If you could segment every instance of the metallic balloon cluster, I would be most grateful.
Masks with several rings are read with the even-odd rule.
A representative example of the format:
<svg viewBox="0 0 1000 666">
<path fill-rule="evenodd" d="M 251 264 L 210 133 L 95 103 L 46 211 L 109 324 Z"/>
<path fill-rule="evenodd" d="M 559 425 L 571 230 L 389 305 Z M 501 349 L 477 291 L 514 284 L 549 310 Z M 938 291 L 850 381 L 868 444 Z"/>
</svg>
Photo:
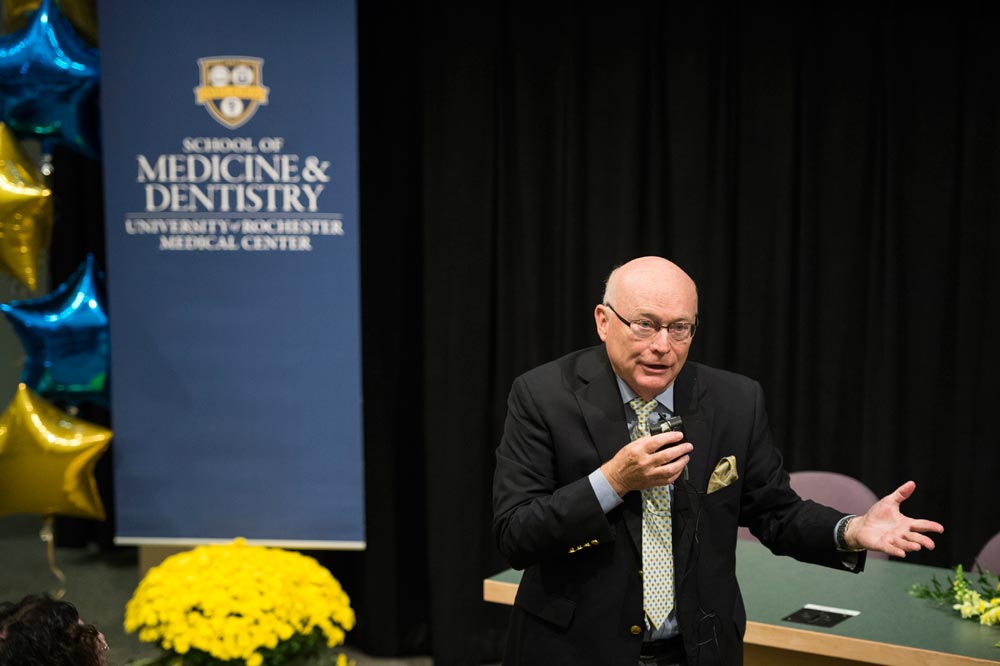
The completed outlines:
<svg viewBox="0 0 1000 666">
<path fill-rule="evenodd" d="M 103 407 L 108 406 L 109 356 L 108 319 L 102 277 L 90 255 L 66 282 L 43 297 L 0 304 L 0 309 L 12 325 L 25 351 L 24 369 L 14 398 L 0 417 L 0 515 L 31 512 L 49 518 L 56 514 L 103 520 L 106 516 L 93 473 L 98 460 L 111 443 L 111 430 L 75 417 L 78 407 L 86 403 Z M 39 257 L 48 248 L 52 230 L 52 194 L 39 171 L 28 161 L 15 136 L 41 140 L 43 153 L 50 152 L 53 142 L 64 143 L 93 158 L 99 155 L 97 111 L 98 51 L 80 38 L 81 33 L 94 45 L 97 37 L 94 0 L 6 0 L 5 13 L 11 33 L 0 37 L 0 266 L 34 292 L 39 286 Z M 72 414 L 52 403 L 63 403 Z"/>
<path fill-rule="evenodd" d="M 21 381 L 14 399 L 0 418 L 0 515 L 15 513 L 61 514 L 103 520 L 106 516 L 93 475 L 96 461 L 109 445 L 112 435 L 110 430 L 75 417 L 59 409 L 44 398 L 77 406 L 87 402 L 104 406 L 108 404 L 109 352 L 109 327 L 103 287 L 92 256 L 88 258 L 67 281 L 50 294 L 40 298 L 0 304 L 0 309 L 14 327 L 26 352 Z"/>
</svg>

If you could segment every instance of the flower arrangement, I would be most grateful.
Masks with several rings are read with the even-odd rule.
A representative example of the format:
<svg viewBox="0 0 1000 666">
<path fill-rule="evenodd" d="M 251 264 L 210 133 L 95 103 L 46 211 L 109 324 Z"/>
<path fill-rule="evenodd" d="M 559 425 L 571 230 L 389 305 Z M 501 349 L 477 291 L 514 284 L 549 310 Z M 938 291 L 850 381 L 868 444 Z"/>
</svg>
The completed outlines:
<svg viewBox="0 0 1000 666">
<path fill-rule="evenodd" d="M 930 599 L 940 604 L 948 604 L 965 619 L 977 619 L 981 625 L 1000 625 L 1000 580 L 994 575 L 980 569 L 975 575 L 975 580 L 969 580 L 960 564 L 956 567 L 954 581 L 949 576 L 947 585 L 943 585 L 934 576 L 930 585 L 914 584 L 909 593 L 914 597 Z M 1000 641 L 995 646 L 1000 647 Z"/>
<path fill-rule="evenodd" d="M 229 544 L 204 546 L 169 557 L 146 573 L 125 609 L 125 631 L 138 634 L 139 640 L 158 644 L 166 653 L 152 663 L 175 666 L 285 666 L 313 658 L 344 642 L 346 632 L 355 625 L 355 615 L 339 582 L 313 558 L 282 549 L 248 545 L 243 538 Z M 332 664 L 347 666 L 346 655 L 338 654 Z"/>
</svg>

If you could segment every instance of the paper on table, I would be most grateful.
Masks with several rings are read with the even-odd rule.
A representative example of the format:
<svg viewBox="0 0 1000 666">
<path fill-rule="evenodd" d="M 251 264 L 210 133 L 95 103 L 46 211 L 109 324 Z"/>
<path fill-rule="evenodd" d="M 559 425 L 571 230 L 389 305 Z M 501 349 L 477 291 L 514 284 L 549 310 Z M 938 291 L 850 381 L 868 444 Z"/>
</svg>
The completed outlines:
<svg viewBox="0 0 1000 666">
<path fill-rule="evenodd" d="M 831 627 L 851 617 L 858 615 L 859 611 L 831 607 L 813 604 L 807 604 L 802 608 L 783 618 L 784 621 L 794 622 L 823 627 Z"/>
</svg>

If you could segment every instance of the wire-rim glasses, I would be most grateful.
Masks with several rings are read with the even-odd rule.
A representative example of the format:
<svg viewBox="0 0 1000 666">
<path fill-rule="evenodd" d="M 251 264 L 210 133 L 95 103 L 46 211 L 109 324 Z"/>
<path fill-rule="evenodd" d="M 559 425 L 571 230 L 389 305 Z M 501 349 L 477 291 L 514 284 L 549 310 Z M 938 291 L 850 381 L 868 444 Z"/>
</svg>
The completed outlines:
<svg viewBox="0 0 1000 666">
<path fill-rule="evenodd" d="M 693 337 L 698 326 L 697 315 L 695 322 L 689 322 L 679 321 L 662 324 L 653 320 L 642 318 L 634 320 L 628 320 L 618 313 L 609 302 L 603 305 L 612 311 L 620 321 L 629 328 L 637 339 L 650 339 L 662 329 L 666 329 L 670 340 L 674 342 L 687 342 Z"/>
</svg>

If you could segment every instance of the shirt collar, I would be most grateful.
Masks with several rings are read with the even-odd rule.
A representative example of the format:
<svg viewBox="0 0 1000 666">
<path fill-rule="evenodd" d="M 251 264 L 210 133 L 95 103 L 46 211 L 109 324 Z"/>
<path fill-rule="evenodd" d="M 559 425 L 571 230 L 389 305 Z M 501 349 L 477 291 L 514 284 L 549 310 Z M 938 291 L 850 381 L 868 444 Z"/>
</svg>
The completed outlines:
<svg viewBox="0 0 1000 666">
<path fill-rule="evenodd" d="M 656 396 L 656 400 L 672 414 L 675 414 L 674 405 L 674 385 L 672 382 L 663 392 Z M 623 403 L 627 404 L 633 399 L 637 397 L 637 395 L 620 376 L 615 375 Z"/>
</svg>

